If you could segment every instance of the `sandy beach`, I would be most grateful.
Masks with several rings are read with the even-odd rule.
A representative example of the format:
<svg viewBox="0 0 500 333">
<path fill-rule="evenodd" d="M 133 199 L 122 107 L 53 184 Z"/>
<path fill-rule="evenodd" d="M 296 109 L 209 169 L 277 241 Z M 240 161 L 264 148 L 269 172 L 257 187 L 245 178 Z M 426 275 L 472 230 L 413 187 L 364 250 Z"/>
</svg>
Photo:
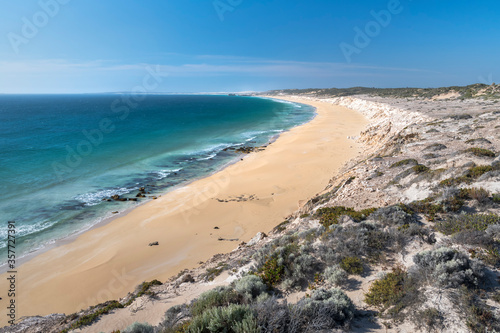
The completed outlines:
<svg viewBox="0 0 500 333">
<path fill-rule="evenodd" d="M 360 153 L 362 148 L 347 136 L 358 136 L 368 123 L 367 119 L 359 113 L 340 106 L 307 100 L 293 99 L 294 101 L 315 106 L 318 114 L 311 122 L 286 132 L 264 150 L 247 155 L 240 161 L 213 175 L 177 189 L 139 207 L 107 224 L 84 233 L 73 241 L 51 249 L 22 264 L 18 269 L 16 292 L 17 317 L 55 313 L 71 313 L 107 300 L 120 299 L 142 282 L 156 279 L 163 281 L 187 268 L 197 267 L 200 261 L 205 261 L 216 254 L 234 250 L 242 240 L 247 242 L 259 232 L 268 232 L 309 199 L 325 188 L 329 181 L 344 163 Z M 8 290 L 7 273 L 0 276 L 0 291 Z M 6 308 L 0 317 L 0 326 L 7 325 Z M 147 246 L 152 242 L 159 242 L 159 246 Z"/>
</svg>

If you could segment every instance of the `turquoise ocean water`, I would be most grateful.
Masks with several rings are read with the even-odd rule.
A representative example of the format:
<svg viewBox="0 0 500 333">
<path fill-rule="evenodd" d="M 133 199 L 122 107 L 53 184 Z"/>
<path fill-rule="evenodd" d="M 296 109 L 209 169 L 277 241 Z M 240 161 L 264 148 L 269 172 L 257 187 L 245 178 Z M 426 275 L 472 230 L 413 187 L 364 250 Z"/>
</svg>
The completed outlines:
<svg viewBox="0 0 500 333">
<path fill-rule="evenodd" d="M 266 143 L 281 132 L 308 121 L 314 116 L 314 108 L 304 105 L 252 97 L 185 95 L 139 95 L 100 94 L 96 95 L 0 95 L 0 224 L 0 263 L 6 262 L 7 221 L 16 221 L 17 230 L 16 253 L 18 258 L 55 241 L 85 230 L 111 216 L 113 211 L 121 211 L 135 206 L 146 200 L 119 202 L 102 201 L 116 194 L 126 198 L 134 198 L 140 187 L 147 186 L 148 196 L 162 194 L 174 187 L 212 173 L 242 157 L 233 151 L 223 150 L 229 147 L 258 146 Z"/>
</svg>

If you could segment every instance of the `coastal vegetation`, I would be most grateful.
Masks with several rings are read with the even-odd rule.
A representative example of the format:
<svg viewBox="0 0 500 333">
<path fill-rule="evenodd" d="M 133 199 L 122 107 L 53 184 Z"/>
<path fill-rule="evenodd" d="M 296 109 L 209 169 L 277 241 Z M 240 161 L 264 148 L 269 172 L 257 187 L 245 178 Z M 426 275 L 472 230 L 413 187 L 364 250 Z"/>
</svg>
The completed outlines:
<svg viewBox="0 0 500 333">
<path fill-rule="evenodd" d="M 500 93 L 494 86 L 483 84 L 474 84 L 467 86 L 455 86 L 435 88 L 376 88 L 358 87 L 348 88 L 310 89 L 299 89 L 277 90 L 273 90 L 265 93 L 269 94 L 306 95 L 313 95 L 319 97 L 342 97 L 359 95 L 363 95 L 398 98 L 432 98 L 438 96 L 454 93 L 461 99 L 469 99 L 477 97 L 481 97 L 493 99 L 499 99 Z"/>
<path fill-rule="evenodd" d="M 300 210 L 284 219 L 267 235 L 262 233 L 248 244 L 242 243 L 231 253 L 217 256 L 195 269 L 184 271 L 163 284 L 157 281 L 141 284 L 133 294 L 121 300 L 99 306 L 65 319 L 63 326 L 67 330 L 94 323 L 117 308 L 135 309 L 149 300 L 168 299 L 182 295 L 194 295 L 183 304 L 170 307 L 158 326 L 135 322 L 125 332 L 171 333 L 176 332 L 317 332 L 324 330 L 347 330 L 369 324 L 375 329 L 382 330 L 391 328 L 427 332 L 500 332 L 500 285 L 498 279 L 500 264 L 500 194 L 498 190 L 500 163 L 495 152 L 500 149 L 495 126 L 499 114 L 483 110 L 479 103 L 482 115 L 470 110 L 457 111 L 457 107 L 435 119 L 408 123 L 392 135 L 378 137 L 384 144 L 377 143 L 368 155 L 352 163 L 330 182 L 326 190 L 303 205 Z M 420 94 L 418 98 L 455 91 L 453 87 L 434 90 L 393 90 L 390 94 Z M 456 91 L 463 94 L 456 98 L 476 98 L 480 90 L 490 86 L 479 85 Z M 392 118 L 393 123 L 365 133 L 361 140 L 370 140 L 374 133 L 386 133 L 395 122 Z M 195 293 L 199 285 L 204 285 L 204 292 Z M 464 132 L 458 140 L 455 135 L 459 130 Z M 439 131 L 429 131 L 432 126 L 439 126 Z"/>
<path fill-rule="evenodd" d="M 496 155 L 493 151 L 486 149 L 480 148 L 474 147 L 476 148 L 469 148 L 466 150 L 464 151 L 467 153 L 471 153 L 476 156 L 481 157 L 495 157 Z"/>
</svg>

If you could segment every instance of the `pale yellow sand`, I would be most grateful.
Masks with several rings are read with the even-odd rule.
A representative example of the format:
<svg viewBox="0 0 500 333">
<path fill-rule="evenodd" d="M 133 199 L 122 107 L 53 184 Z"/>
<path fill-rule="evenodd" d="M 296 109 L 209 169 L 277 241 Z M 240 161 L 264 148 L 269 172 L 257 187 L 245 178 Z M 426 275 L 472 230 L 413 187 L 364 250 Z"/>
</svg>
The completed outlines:
<svg viewBox="0 0 500 333">
<path fill-rule="evenodd" d="M 244 160 L 230 166 L 218 173 L 171 192 L 158 199 L 137 208 L 108 224 L 84 233 L 71 243 L 59 246 L 35 257 L 18 268 L 17 295 L 17 317 L 32 315 L 46 315 L 52 313 L 70 313 L 106 300 L 122 298 L 137 285 L 146 280 L 158 279 L 163 281 L 185 268 L 193 268 L 217 253 L 228 252 L 236 248 L 239 242 L 218 241 L 219 237 L 249 241 L 258 231 L 268 232 L 303 203 L 325 188 L 329 181 L 344 163 L 358 154 L 361 148 L 346 136 L 357 136 L 368 122 L 361 114 L 345 108 L 321 102 L 295 100 L 317 108 L 317 117 L 310 122 L 283 134 L 264 151 L 245 156 Z M 228 199 L 244 195 L 255 195 L 255 200 L 240 202 L 220 202 L 215 199 Z M 0 291 L 8 290 L 6 273 L 0 276 Z M 0 324 L 6 324 L 5 306 L 1 308 Z M 159 241 L 160 246 L 148 247 L 149 242 Z M 221 229 L 214 230 L 215 225 Z"/>
</svg>

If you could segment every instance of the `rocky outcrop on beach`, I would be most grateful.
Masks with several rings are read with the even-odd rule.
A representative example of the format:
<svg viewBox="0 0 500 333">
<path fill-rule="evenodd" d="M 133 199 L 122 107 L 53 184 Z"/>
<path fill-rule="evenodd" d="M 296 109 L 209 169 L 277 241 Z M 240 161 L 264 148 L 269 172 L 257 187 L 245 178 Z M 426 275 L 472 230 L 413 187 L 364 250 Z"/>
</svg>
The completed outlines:
<svg viewBox="0 0 500 333">
<path fill-rule="evenodd" d="M 364 144 L 364 155 L 349 162 L 330 182 L 326 189 L 310 200 L 268 234 L 260 233 L 246 244 L 241 242 L 231 253 L 217 255 L 195 269 L 185 270 L 163 283 L 152 281 L 141 285 L 123 299 L 69 316 L 58 315 L 30 318 L 0 332 L 58 332 L 71 328 L 78 332 L 111 332 L 139 322 L 146 322 L 158 332 L 178 332 L 209 319 L 214 320 L 238 311 L 249 332 L 325 331 L 382 332 L 491 332 L 500 330 L 500 112 L 494 99 L 443 99 L 358 96 L 329 98 L 322 96 L 323 101 L 344 106 L 363 113 L 371 123 L 357 140 Z M 106 306 L 108 311 L 94 315 Z"/>
</svg>

